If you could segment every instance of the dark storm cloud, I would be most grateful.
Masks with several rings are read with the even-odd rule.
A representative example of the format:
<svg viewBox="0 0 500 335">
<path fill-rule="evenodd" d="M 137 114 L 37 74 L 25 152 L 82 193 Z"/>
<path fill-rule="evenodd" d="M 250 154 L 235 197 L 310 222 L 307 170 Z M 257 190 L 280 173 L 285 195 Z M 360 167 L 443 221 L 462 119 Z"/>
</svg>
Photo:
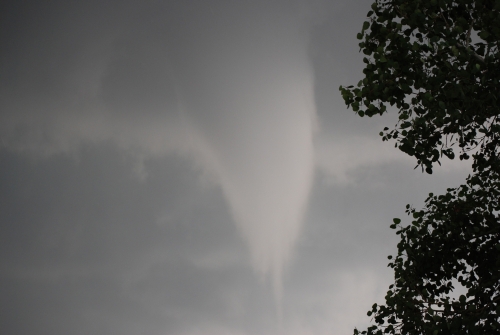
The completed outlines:
<svg viewBox="0 0 500 335">
<path fill-rule="evenodd" d="M 297 3 L 263 2 L 223 2 L 200 2 L 172 3 L 150 2 L 137 6 L 123 5 L 108 17 L 102 13 L 95 19 L 89 10 L 101 10 L 91 5 L 39 8 L 39 15 L 52 17 L 50 21 L 36 17 L 35 28 L 24 28 L 22 20 L 13 21 L 22 44 L 6 54 L 15 65 L 10 76 L 18 78 L 19 85 L 7 84 L 2 141 L 8 148 L 37 153 L 75 152 L 82 143 L 110 140 L 136 157 L 136 170 L 144 177 L 143 159 L 152 156 L 161 156 L 174 152 L 190 157 L 221 187 L 234 219 L 248 242 L 255 268 L 264 275 L 271 274 L 276 292 L 280 291 L 282 272 L 298 234 L 306 206 L 314 169 L 312 138 L 315 125 L 312 73 L 307 54 L 306 15 L 297 12 Z M 32 48 L 36 57 L 14 58 L 15 52 L 25 55 L 24 48 Z M 38 70 L 28 76 L 20 76 L 19 72 L 31 67 Z M 90 17 L 98 28 L 86 29 L 85 20 Z M 39 87 L 46 89 L 41 95 L 33 94 Z M 31 13 L 24 13 L 31 23 Z M 30 96 L 26 101 L 17 95 Z M 45 84 L 46 76 L 52 82 Z"/>
<path fill-rule="evenodd" d="M 36 162 L 19 158 L 4 152 L 1 157 L 2 221 L 1 249 L 3 313 L 2 333 L 29 333 L 42 328 L 46 333 L 115 332 L 134 334 L 142 328 L 145 334 L 175 329 L 176 323 L 199 319 L 201 311 L 223 314 L 231 307 L 224 294 L 237 283 L 240 275 L 228 275 L 228 270 L 241 268 L 243 254 L 228 214 L 220 210 L 223 199 L 212 192 L 201 194 L 184 162 L 170 161 L 148 165 L 149 177 L 147 182 L 140 182 L 131 171 L 127 163 L 112 147 L 84 150 L 78 163 L 64 156 Z M 177 218 L 172 222 L 156 216 L 165 210 Z M 219 254 L 233 255 L 217 261 Z M 243 266 L 243 275 L 251 270 Z M 198 213 L 190 213 L 194 207 Z M 219 292 L 225 286 L 228 290 Z"/>
<path fill-rule="evenodd" d="M 251 247 L 254 266 L 265 274 L 273 269 L 276 290 L 280 283 L 281 269 L 295 240 L 312 178 L 312 117 L 311 81 L 304 40 L 285 6 L 225 3 L 204 4 L 191 2 L 180 5 L 156 3 L 105 5 L 54 2 L 46 4 L 21 3 L 9 9 L 2 40 L 8 47 L 2 51 L 2 116 L 1 137 L 4 150 L 5 179 L 4 246 L 2 269 L 8 313 L 6 331 L 36 329 L 58 333 L 89 329 L 83 326 L 87 321 L 103 332 L 127 329 L 131 333 L 148 319 L 130 296 L 134 290 L 139 300 L 168 314 L 166 331 L 189 332 L 189 323 L 204 324 L 218 333 L 232 323 L 203 320 L 212 316 L 222 317 L 228 303 L 240 320 L 247 311 L 262 320 L 272 321 L 262 304 L 242 303 L 256 301 L 256 294 L 241 296 L 243 279 L 237 280 L 234 290 L 225 279 L 220 294 L 205 279 L 207 271 L 219 270 L 215 278 L 230 278 L 221 269 L 234 266 L 236 273 L 245 273 L 246 258 L 238 255 L 239 245 L 225 250 L 221 244 L 230 229 L 214 229 L 209 222 L 221 224 L 201 210 L 208 199 L 196 204 L 196 193 L 186 191 L 190 183 L 156 192 L 154 176 L 147 162 L 160 159 L 161 169 L 175 173 L 173 180 L 184 173 L 161 161 L 166 154 L 181 153 L 198 165 L 189 175 L 197 181 L 200 172 L 208 174 L 209 182 L 219 184 L 235 218 Z M 25 309 L 33 322 L 23 326 L 15 317 Z M 65 322 L 50 323 L 59 310 L 66 308 Z M 142 179 L 124 169 L 123 161 L 134 166 Z M 174 297 L 157 295 L 163 284 Z M 41 291 L 32 300 L 21 292 Z M 220 197 L 216 210 L 228 213 Z M 17 153 L 28 153 L 33 161 L 24 161 Z M 208 308 L 222 298 L 220 310 Z M 163 193 L 175 198 L 172 208 Z M 158 227 L 167 227 L 169 234 L 164 237 Z M 172 282 L 164 272 L 176 273 Z M 130 289 L 142 283 L 146 289 Z M 268 305 L 272 301 L 267 295 L 263 301 Z M 115 149 L 127 152 L 123 158 Z M 178 199 L 182 191 L 190 196 Z M 292 228 L 282 234 L 283 225 Z M 151 274 L 159 266 L 159 275 Z M 45 303 L 44 313 L 37 313 Z"/>
</svg>

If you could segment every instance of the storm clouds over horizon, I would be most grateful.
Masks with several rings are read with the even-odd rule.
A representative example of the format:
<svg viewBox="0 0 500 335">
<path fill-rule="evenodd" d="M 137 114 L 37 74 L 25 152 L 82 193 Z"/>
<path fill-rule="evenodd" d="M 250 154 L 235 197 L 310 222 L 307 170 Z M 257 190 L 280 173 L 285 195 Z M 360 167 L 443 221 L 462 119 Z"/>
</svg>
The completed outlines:
<svg viewBox="0 0 500 335">
<path fill-rule="evenodd" d="M 345 108 L 337 86 L 355 83 L 360 78 L 362 65 L 355 37 L 371 2 L 276 0 L 272 1 L 84 1 L 20 1 L 3 4 L 0 13 L 0 281 L 0 333 L 5 334 L 293 334 L 343 334 L 367 323 L 366 308 L 383 297 L 392 275 L 386 267 L 386 256 L 395 250 L 396 238 L 388 227 L 392 218 L 402 216 L 405 203 L 421 204 L 426 194 L 456 185 L 468 167 L 448 163 L 432 177 L 413 170 L 413 161 L 377 137 L 381 127 L 394 123 L 394 115 L 364 120 Z"/>
</svg>

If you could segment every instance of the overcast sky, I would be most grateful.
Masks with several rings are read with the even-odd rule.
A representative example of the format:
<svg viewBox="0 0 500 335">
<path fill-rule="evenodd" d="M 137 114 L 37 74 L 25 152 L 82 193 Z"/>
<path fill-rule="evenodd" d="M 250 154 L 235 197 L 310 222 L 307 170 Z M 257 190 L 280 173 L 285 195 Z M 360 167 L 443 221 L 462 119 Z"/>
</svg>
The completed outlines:
<svg viewBox="0 0 500 335">
<path fill-rule="evenodd" d="M 368 325 L 367 311 L 374 302 L 381 302 L 392 277 L 386 256 L 396 251 L 397 237 L 389 227 L 394 217 L 403 217 L 406 203 L 421 206 L 428 192 L 444 192 L 447 187 L 457 186 L 469 171 L 468 166 L 447 162 L 432 177 L 413 169 L 416 163 L 377 135 L 384 126 L 393 126 L 396 114 L 364 120 L 347 110 L 338 91 L 339 85 L 356 84 L 362 77 L 362 60 L 356 38 L 372 1 L 311 0 L 55 1 L 3 1 L 0 10 L 0 334 L 75 335 L 79 334 L 164 335 L 302 335 L 351 334 L 354 328 Z"/>
</svg>

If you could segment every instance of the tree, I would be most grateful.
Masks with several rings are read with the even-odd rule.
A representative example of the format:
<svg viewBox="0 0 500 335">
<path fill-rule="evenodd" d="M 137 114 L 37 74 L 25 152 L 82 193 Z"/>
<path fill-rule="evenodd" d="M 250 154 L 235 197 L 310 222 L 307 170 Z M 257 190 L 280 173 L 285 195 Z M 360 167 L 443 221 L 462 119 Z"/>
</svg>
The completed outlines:
<svg viewBox="0 0 500 335">
<path fill-rule="evenodd" d="M 429 194 L 421 211 L 407 205 L 407 212 L 412 218 L 411 224 L 404 225 L 396 218 L 391 226 L 401 238 L 396 255 L 388 265 L 394 269 L 395 283 L 390 285 L 383 306 L 374 305 L 368 313 L 376 323 L 361 333 L 355 329 L 354 334 L 500 334 L 500 139 L 500 105 L 497 101 L 500 96 L 500 0 L 376 0 L 368 14 L 368 18 L 358 36 L 360 49 L 366 56 L 363 60 L 365 77 L 356 86 L 339 87 L 345 102 L 360 116 L 373 116 L 397 109 L 399 120 L 393 129 L 385 128 L 380 134 L 384 141 L 395 140 L 395 146 L 405 153 L 416 158 L 418 165 L 429 174 L 444 156 L 453 159 L 457 153 L 460 159 L 473 159 L 472 172 L 463 185 L 450 189 L 443 195 Z M 457 297 L 456 290 L 465 292 Z"/>
</svg>

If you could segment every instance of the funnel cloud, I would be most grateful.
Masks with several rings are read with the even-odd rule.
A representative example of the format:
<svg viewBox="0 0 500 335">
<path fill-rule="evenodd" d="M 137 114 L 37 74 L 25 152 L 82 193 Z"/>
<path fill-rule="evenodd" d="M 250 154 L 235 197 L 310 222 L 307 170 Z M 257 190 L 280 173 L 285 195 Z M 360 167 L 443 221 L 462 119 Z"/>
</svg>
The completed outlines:
<svg viewBox="0 0 500 335">
<path fill-rule="evenodd" d="M 247 244 L 254 270 L 265 277 L 270 276 L 276 297 L 282 296 L 282 276 L 301 228 L 314 173 L 313 136 L 316 121 L 313 91 L 313 74 L 307 53 L 307 40 L 299 14 L 284 10 L 281 14 L 272 4 L 259 6 L 242 4 L 183 6 L 175 7 L 176 15 L 166 19 L 152 14 L 152 23 L 139 25 L 133 23 L 143 18 L 125 10 L 111 29 L 103 20 L 100 35 L 89 52 L 87 44 L 78 45 L 84 55 L 75 55 L 67 61 L 66 72 L 54 73 L 54 91 L 68 82 L 77 93 L 76 97 L 66 96 L 56 105 L 47 96 L 40 96 L 24 106 L 7 98 L 3 105 L 11 112 L 2 115 L 2 144 L 12 149 L 37 155 L 77 152 L 82 144 L 110 141 L 136 158 L 135 169 L 141 178 L 147 178 L 143 160 L 175 153 L 189 158 L 222 189 L 234 220 Z M 15 112 L 16 107 L 25 109 L 24 113 Z M 92 61 L 86 61 L 85 54 L 90 54 Z M 64 45 L 70 42 L 63 39 L 59 43 Z M 41 60 L 50 63 L 52 59 Z"/>
</svg>

